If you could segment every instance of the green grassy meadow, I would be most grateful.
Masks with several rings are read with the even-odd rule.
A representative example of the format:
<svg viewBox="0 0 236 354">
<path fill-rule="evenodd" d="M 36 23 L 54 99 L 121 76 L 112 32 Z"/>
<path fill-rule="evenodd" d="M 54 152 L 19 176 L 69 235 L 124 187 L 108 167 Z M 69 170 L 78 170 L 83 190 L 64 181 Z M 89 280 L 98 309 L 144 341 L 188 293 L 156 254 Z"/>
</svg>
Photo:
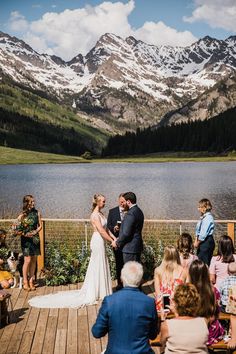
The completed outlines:
<svg viewBox="0 0 236 354">
<path fill-rule="evenodd" d="M 92 162 L 101 163 L 118 163 L 122 162 L 131 163 L 155 163 L 178 162 L 219 162 L 236 161 L 236 153 L 230 153 L 226 156 L 205 156 L 205 154 L 199 154 L 199 156 L 195 153 L 179 153 L 175 152 L 171 153 L 160 153 L 141 156 L 109 158 L 96 158 L 89 160 L 84 159 L 81 157 L 69 156 L 56 154 L 37 152 L 33 151 L 16 149 L 0 146 L 0 164 L 22 164 L 65 163 L 94 163 Z"/>
<path fill-rule="evenodd" d="M 66 163 L 73 163 L 90 162 L 80 157 L 70 156 L 39 152 L 24 150 L 9 148 L 0 146 L 0 164 L 35 164 Z"/>
</svg>

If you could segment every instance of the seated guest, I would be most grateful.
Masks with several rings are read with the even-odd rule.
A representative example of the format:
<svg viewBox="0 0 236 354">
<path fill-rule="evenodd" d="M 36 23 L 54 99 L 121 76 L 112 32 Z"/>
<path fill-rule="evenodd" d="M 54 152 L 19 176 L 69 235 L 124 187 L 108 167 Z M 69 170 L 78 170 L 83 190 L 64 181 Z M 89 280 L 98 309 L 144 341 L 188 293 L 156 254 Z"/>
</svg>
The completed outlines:
<svg viewBox="0 0 236 354">
<path fill-rule="evenodd" d="M 95 338 L 100 338 L 104 336 L 108 333 L 108 343 L 104 354 L 111 354 L 130 353 L 137 354 L 154 353 L 149 344 L 149 339 L 155 339 L 158 332 L 158 319 L 154 299 L 146 295 L 139 290 L 143 275 L 143 269 L 142 265 L 134 261 L 129 261 L 123 266 L 121 273 L 121 277 L 124 287 L 119 291 L 109 296 L 105 296 L 96 321 L 92 328 L 92 333 Z"/>
<path fill-rule="evenodd" d="M 162 298 L 163 294 L 169 294 L 171 299 L 172 295 L 173 297 L 174 290 L 176 286 L 185 282 L 187 277 L 186 270 L 182 267 L 178 251 L 174 246 L 167 246 L 164 250 L 164 254 L 163 259 L 159 267 L 155 268 L 154 279 L 155 290 L 156 300 L 156 306 L 158 311 L 161 311 L 163 307 L 163 303 Z"/>
<path fill-rule="evenodd" d="M 210 345 L 219 341 L 223 338 L 224 330 L 218 319 L 219 311 L 220 310 L 219 303 L 220 297 L 219 292 L 211 283 L 209 274 L 208 267 L 203 261 L 199 259 L 192 262 L 189 269 L 189 279 L 192 284 L 196 287 L 200 296 L 200 305 L 198 311 L 198 316 L 206 318 L 209 322 L 208 323 L 209 334 L 208 338 L 207 345 Z"/>
<path fill-rule="evenodd" d="M 166 354 L 175 353 L 181 354 L 198 353 L 208 353 L 206 343 L 208 336 L 207 320 L 202 317 L 197 317 L 200 297 L 196 288 L 194 285 L 188 283 L 186 284 L 178 285 L 175 290 L 173 298 L 173 311 L 176 318 L 167 320 L 162 319 L 161 324 L 161 341 L 162 345 L 166 345 L 164 353 Z"/>
<path fill-rule="evenodd" d="M 181 234 L 177 242 L 177 247 L 178 253 L 179 251 L 181 265 L 185 268 L 188 269 L 193 260 L 198 259 L 198 257 L 197 256 L 193 254 L 194 249 L 193 245 L 193 241 L 191 235 L 187 233 L 182 233 L 184 234 Z"/>
<path fill-rule="evenodd" d="M 234 253 L 234 246 L 232 240 L 229 236 L 225 235 L 224 235 L 219 238 L 218 245 L 218 252 L 217 256 L 213 256 L 209 267 L 210 277 L 212 282 L 218 290 L 219 290 L 221 282 L 228 276 L 228 264 L 236 261 L 236 256 Z"/>
<path fill-rule="evenodd" d="M 4 229 L 0 229 L 0 288 L 6 289 L 11 287 L 14 283 L 14 280 L 12 274 L 6 269 L 8 250 L 5 242 L 6 236 L 6 232 Z"/>
<path fill-rule="evenodd" d="M 236 285 L 236 262 L 233 262 L 228 264 L 228 274 L 229 274 L 221 283 L 219 291 L 220 291 L 220 301 L 221 309 L 224 313 L 228 302 L 229 295 L 229 291 L 232 286 Z"/>
<path fill-rule="evenodd" d="M 227 344 L 228 348 L 231 349 L 235 349 L 236 347 L 236 285 L 233 285 L 229 291 L 228 303 L 227 304 L 226 309 L 227 313 L 230 313 L 230 321 L 231 333 L 231 337 Z"/>
</svg>

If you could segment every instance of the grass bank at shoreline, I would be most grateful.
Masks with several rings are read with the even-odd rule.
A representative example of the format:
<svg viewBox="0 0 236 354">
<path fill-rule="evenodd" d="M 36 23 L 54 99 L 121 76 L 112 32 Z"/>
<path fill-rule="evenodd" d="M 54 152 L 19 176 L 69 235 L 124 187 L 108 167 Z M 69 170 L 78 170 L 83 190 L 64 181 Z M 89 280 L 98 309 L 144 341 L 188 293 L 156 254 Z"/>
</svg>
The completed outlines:
<svg viewBox="0 0 236 354">
<path fill-rule="evenodd" d="M 141 156 L 124 157 L 108 158 L 96 158 L 89 160 L 84 159 L 80 157 L 62 155 L 47 153 L 16 149 L 4 147 L 0 146 L 0 164 L 44 164 L 57 163 L 55 164 L 70 163 L 117 163 L 123 162 L 130 163 L 155 163 L 178 162 L 219 162 L 236 161 L 236 153 L 230 153 L 226 156 L 215 156 L 208 154 L 205 152 L 178 152 L 158 153 Z"/>
<path fill-rule="evenodd" d="M 60 155 L 56 154 L 47 153 L 32 151 L 9 148 L 0 146 L 0 165 L 11 164 L 47 164 L 54 163 L 58 164 L 67 163 L 79 163 L 83 162 L 84 163 L 88 162 L 88 161 L 80 157 Z"/>
</svg>

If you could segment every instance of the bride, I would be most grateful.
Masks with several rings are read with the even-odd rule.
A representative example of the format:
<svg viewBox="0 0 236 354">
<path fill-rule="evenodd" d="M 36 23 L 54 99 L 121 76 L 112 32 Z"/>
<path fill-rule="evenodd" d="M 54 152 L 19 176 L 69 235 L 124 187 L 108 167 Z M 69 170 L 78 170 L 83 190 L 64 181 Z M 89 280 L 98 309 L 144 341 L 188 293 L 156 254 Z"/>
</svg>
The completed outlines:
<svg viewBox="0 0 236 354">
<path fill-rule="evenodd" d="M 77 308 L 82 306 L 95 304 L 99 300 L 112 293 L 112 288 L 109 264 L 105 248 L 105 240 L 112 243 L 115 238 L 115 236 L 108 230 L 106 225 L 107 221 L 101 210 L 105 205 L 105 197 L 99 193 L 98 195 L 94 195 L 90 220 L 94 231 L 92 236 L 90 245 L 91 251 L 91 255 L 84 282 L 82 288 L 79 290 L 63 291 L 53 294 L 41 296 L 36 296 L 29 300 L 29 304 L 33 307 L 46 308 Z"/>
</svg>

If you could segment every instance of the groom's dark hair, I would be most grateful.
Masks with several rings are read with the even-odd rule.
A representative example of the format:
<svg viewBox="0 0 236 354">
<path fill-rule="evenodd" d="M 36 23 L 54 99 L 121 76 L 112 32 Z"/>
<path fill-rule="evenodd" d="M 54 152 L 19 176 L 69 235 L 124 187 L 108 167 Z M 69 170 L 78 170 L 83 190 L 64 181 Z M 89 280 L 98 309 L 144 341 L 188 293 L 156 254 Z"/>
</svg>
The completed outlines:
<svg viewBox="0 0 236 354">
<path fill-rule="evenodd" d="M 127 192 L 123 194 L 123 198 L 127 201 L 127 200 L 131 200 L 129 201 L 133 204 L 136 204 L 136 195 L 132 192 Z"/>
</svg>

